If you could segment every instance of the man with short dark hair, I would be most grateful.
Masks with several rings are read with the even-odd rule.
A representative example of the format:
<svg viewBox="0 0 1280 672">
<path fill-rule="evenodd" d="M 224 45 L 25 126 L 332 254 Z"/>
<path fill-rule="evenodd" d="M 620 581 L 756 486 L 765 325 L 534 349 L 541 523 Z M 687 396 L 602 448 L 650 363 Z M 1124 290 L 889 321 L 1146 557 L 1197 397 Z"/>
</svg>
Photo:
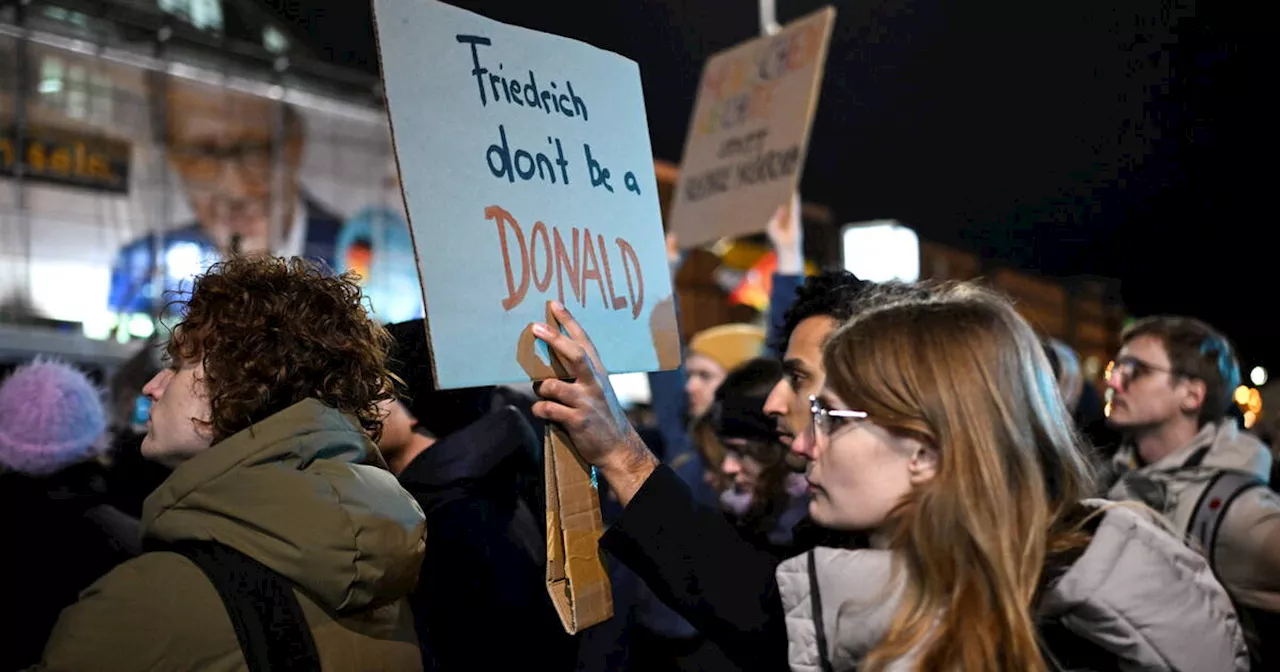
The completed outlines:
<svg viewBox="0 0 1280 672">
<path fill-rule="evenodd" d="M 1280 499 L 1268 486 L 1272 458 L 1268 448 L 1253 436 L 1241 432 L 1234 417 L 1227 415 L 1240 379 L 1238 362 L 1228 339 L 1206 323 L 1187 317 L 1161 316 L 1138 321 L 1124 331 L 1122 348 L 1108 370 L 1109 424 L 1126 437 L 1111 465 L 1115 482 L 1108 494 L 1109 499 L 1141 501 L 1160 512 L 1201 547 L 1220 580 L 1243 608 L 1280 613 Z"/>
<path fill-rule="evenodd" d="M 63 612 L 46 648 L 41 670 L 247 670 L 249 659 L 287 654 L 314 659 L 289 669 L 361 670 L 419 670 L 423 663 L 408 601 L 423 559 L 425 527 L 422 510 L 386 470 L 366 463 L 381 461 L 374 443 L 384 422 L 380 404 L 393 393 L 386 362 L 390 340 L 385 330 L 369 319 L 356 281 L 300 259 L 235 257 L 197 278 L 183 318 L 168 343 L 169 366 L 143 387 L 153 402 L 141 453 L 175 470 L 145 502 L 142 519 L 144 547 L 152 550 L 117 567 L 82 594 L 80 601 Z M 232 566 L 245 570 L 230 581 L 222 571 Z M 234 606 L 252 605 L 259 620 Z M 270 623 L 260 610 L 271 607 Z"/>
<path fill-rule="evenodd" d="M 774 388 L 766 401 L 764 411 L 777 419 L 780 438 L 788 447 L 810 421 L 809 396 L 818 394 L 826 380 L 822 352 L 827 339 L 841 324 L 868 307 L 906 299 L 927 297 L 931 291 L 927 286 L 894 281 L 875 284 L 863 281 L 847 271 L 835 271 L 808 278 L 797 292 L 796 301 L 787 312 L 775 348 L 782 353 L 785 376 Z"/>
</svg>

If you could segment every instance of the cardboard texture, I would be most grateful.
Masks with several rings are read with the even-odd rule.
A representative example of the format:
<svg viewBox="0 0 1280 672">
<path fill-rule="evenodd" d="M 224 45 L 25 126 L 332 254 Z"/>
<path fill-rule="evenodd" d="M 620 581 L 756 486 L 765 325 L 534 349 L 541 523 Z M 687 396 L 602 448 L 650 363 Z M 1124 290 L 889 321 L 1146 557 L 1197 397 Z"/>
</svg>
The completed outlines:
<svg viewBox="0 0 1280 672">
<path fill-rule="evenodd" d="M 695 247 L 724 238 L 763 232 L 774 210 L 787 202 L 799 184 L 836 14 L 835 8 L 827 7 L 787 25 L 777 34 L 754 39 L 712 56 L 704 68 L 690 124 L 668 224 L 682 249 Z"/>
<path fill-rule="evenodd" d="M 555 299 L 565 304 L 601 348 L 602 360 L 611 374 L 665 370 L 679 366 L 679 332 L 674 327 L 671 280 L 639 69 L 634 61 L 583 43 L 506 24 L 433 0 L 373 0 L 375 23 L 393 141 L 426 314 L 428 338 L 437 386 L 446 389 L 536 381 L 555 376 L 544 345 L 527 333 L 528 324 L 541 320 L 545 302 Z"/>
<path fill-rule="evenodd" d="M 544 446 L 544 456 L 547 503 L 547 556 L 546 579 L 547 588 L 566 631 L 573 634 L 609 619 L 614 612 L 609 576 L 597 546 L 603 529 L 598 491 L 593 487 L 590 467 L 580 460 L 563 431 L 549 425 Z"/>
</svg>

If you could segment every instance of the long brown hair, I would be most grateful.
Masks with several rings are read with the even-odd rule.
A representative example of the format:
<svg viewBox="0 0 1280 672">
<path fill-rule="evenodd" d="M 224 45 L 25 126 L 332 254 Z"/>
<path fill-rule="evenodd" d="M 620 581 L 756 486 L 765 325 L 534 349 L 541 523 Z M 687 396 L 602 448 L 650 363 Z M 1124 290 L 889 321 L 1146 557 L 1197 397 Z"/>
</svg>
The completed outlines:
<svg viewBox="0 0 1280 672">
<path fill-rule="evenodd" d="M 1053 373 L 1033 331 L 1005 299 L 975 285 L 942 286 L 927 297 L 901 300 L 866 309 L 834 334 L 825 353 L 828 386 L 851 407 L 868 413 L 871 421 L 890 432 L 911 437 L 939 450 L 937 476 L 905 497 L 886 522 L 890 547 L 907 577 L 905 598 L 886 636 L 868 656 L 865 669 L 878 670 L 907 654 L 917 655 L 919 670 L 1045 670 L 1032 611 L 1045 564 L 1051 557 L 1087 545 L 1089 538 L 1079 525 L 1079 500 L 1091 494 L 1093 477 L 1059 393 Z"/>
</svg>

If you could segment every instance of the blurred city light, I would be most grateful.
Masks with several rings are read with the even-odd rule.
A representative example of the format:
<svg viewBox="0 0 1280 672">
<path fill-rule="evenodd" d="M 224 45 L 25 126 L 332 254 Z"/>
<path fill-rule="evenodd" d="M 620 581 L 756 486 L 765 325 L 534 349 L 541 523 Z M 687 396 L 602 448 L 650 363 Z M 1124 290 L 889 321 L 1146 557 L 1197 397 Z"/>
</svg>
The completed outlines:
<svg viewBox="0 0 1280 672">
<path fill-rule="evenodd" d="M 155 325 L 151 317 L 145 314 L 135 314 L 129 318 L 127 325 L 129 335 L 137 338 L 144 339 L 148 338 L 154 333 Z"/>
<path fill-rule="evenodd" d="M 1249 388 L 1244 385 L 1240 385 L 1234 392 L 1233 398 L 1237 405 L 1243 406 L 1247 405 L 1249 398 Z"/>
<path fill-rule="evenodd" d="M 1264 367 L 1256 366 L 1250 371 L 1250 381 L 1256 386 L 1261 386 L 1266 384 L 1269 378 L 1268 372 Z"/>
<path fill-rule="evenodd" d="M 873 282 L 896 280 L 915 283 L 920 277 L 920 251 L 919 238 L 915 231 L 893 220 L 875 220 L 847 225 L 842 234 L 844 268 L 863 280 Z"/>
<path fill-rule="evenodd" d="M 631 407 L 637 405 L 646 405 L 651 403 L 652 397 L 647 373 L 634 373 L 630 374 L 615 374 L 610 376 L 610 382 L 619 401 L 624 407 Z"/>
</svg>

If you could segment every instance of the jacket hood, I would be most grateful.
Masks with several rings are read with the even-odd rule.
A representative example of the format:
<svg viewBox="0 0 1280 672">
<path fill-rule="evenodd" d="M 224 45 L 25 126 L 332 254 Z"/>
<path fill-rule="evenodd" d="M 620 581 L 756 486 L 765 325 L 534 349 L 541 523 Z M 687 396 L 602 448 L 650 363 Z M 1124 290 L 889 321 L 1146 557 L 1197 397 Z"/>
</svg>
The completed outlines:
<svg viewBox="0 0 1280 672">
<path fill-rule="evenodd" d="M 1150 474 L 1167 474 L 1184 470 L 1188 461 L 1199 451 L 1208 447 L 1200 466 L 1207 470 L 1224 470 L 1249 472 L 1269 481 L 1272 462 L 1271 452 L 1262 441 L 1250 434 L 1240 431 L 1238 424 L 1230 419 L 1222 422 L 1206 424 L 1194 438 L 1185 446 L 1154 463 L 1138 468 L 1135 447 L 1128 443 L 1114 456 L 1115 465 L 1121 473 L 1133 470 Z"/>
<path fill-rule="evenodd" d="M 1248 671 L 1248 654 L 1237 617 L 1227 594 L 1202 557 L 1161 528 L 1142 509 L 1090 499 L 1085 505 L 1103 511 L 1092 541 L 1079 558 L 1050 585 L 1040 603 L 1040 616 L 1060 622 L 1069 632 L 1119 660 L 1119 669 L 1154 669 Z M 815 560 L 830 658 L 836 670 L 853 670 L 886 633 L 902 597 L 902 580 L 892 572 L 892 554 L 881 550 L 843 550 L 819 548 Z M 805 554 L 782 563 L 777 572 L 787 624 L 793 670 L 819 670 L 807 558 Z M 890 670 L 914 669 L 914 652 L 890 665 Z"/>
<path fill-rule="evenodd" d="M 144 503 L 142 522 L 144 536 L 166 542 L 212 540 L 231 546 L 286 576 L 324 606 L 340 613 L 388 603 L 410 594 L 416 584 L 424 552 L 425 523 L 421 508 L 388 471 L 359 463 L 375 448 L 353 419 L 311 398 L 288 408 L 215 445 L 181 464 Z"/>
</svg>

